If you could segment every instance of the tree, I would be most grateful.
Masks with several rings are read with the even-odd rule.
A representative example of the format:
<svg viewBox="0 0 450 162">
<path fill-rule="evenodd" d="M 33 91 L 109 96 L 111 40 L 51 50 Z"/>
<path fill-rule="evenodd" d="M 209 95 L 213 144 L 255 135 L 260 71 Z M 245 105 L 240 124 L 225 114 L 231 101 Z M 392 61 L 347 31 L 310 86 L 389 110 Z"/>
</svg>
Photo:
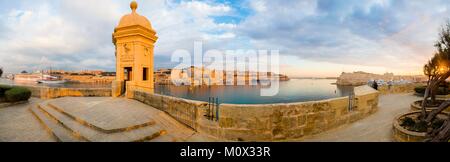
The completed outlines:
<svg viewBox="0 0 450 162">
<path fill-rule="evenodd" d="M 433 100 L 436 93 L 436 89 L 438 88 L 440 84 L 450 77 L 450 20 L 443 27 L 439 35 L 439 39 L 434 46 L 438 49 L 435 54 L 432 58 L 424 67 L 424 72 L 429 78 L 422 103 L 421 121 L 426 123 L 429 127 L 439 113 L 445 110 L 450 104 L 450 100 L 447 100 L 444 102 L 436 109 L 431 112 L 426 112 L 426 103 L 429 97 Z M 430 141 L 436 142 L 439 141 L 444 141 L 446 142 L 450 140 L 450 118 L 448 118 L 440 128 L 428 132 L 428 136 L 430 137 Z"/>
<path fill-rule="evenodd" d="M 439 63 L 437 55 L 435 53 L 435 56 L 430 60 L 428 62 L 425 66 L 424 64 L 424 75 L 428 77 L 427 86 L 428 87 L 432 84 L 439 81 L 440 74 L 439 71 Z M 433 89 L 433 87 L 430 87 L 429 92 L 429 94 L 428 94 L 431 99 L 431 104 L 433 104 L 435 103 L 436 89 Z M 424 101 L 426 101 L 425 99 Z"/>
<path fill-rule="evenodd" d="M 0 68 L 0 78 L 2 76 L 3 72 L 3 68 Z"/>
<path fill-rule="evenodd" d="M 28 72 L 24 70 L 20 73 L 23 74 L 27 74 Z"/>
</svg>

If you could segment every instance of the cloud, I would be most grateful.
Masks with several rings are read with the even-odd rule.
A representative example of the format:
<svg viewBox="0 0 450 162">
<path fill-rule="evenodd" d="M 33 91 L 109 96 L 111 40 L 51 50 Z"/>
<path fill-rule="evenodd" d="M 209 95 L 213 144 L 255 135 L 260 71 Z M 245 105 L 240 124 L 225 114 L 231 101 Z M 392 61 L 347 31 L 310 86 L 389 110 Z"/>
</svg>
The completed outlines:
<svg viewBox="0 0 450 162">
<path fill-rule="evenodd" d="M 114 49 L 111 38 L 111 34 L 122 16 L 130 12 L 129 2 L 121 1 L 99 0 L 93 1 L 83 0 L 73 1 L 65 0 L 60 2 L 46 1 L 40 1 L 36 3 L 29 2 L 7 8 L 0 9 L 0 34 L 0 41 L 4 48 L 0 49 L 0 66 L 5 67 L 6 72 L 18 72 L 24 70 L 38 70 L 51 67 L 70 70 L 97 69 L 114 70 L 115 66 Z M 149 18 L 160 38 L 156 44 L 155 55 L 160 59 L 167 59 L 170 54 L 177 49 L 192 49 L 194 41 L 208 39 L 215 42 L 219 42 L 223 39 L 231 39 L 236 35 L 229 31 L 234 29 L 237 25 L 223 22 L 215 22 L 214 16 L 231 14 L 231 9 L 228 5 L 212 2 L 159 0 L 139 2 L 138 13 Z M 170 65 L 157 62 L 156 65 Z"/>
<path fill-rule="evenodd" d="M 385 69 L 394 71 L 407 71 L 420 69 L 422 65 L 432 54 L 434 50 L 433 46 L 439 28 L 450 14 L 449 0 L 369 0 L 365 1 L 355 0 L 287 0 L 279 1 L 267 0 L 231 1 L 207 0 L 203 1 L 173 0 L 154 0 L 150 1 L 139 1 L 138 13 L 149 18 L 159 37 L 155 47 L 155 67 L 171 67 L 174 63 L 169 62 L 170 55 L 177 49 L 193 50 L 194 41 L 203 41 L 204 50 L 213 49 L 277 49 L 290 60 L 282 60 L 286 67 L 294 67 L 301 62 L 325 62 L 331 66 L 341 66 L 362 67 L 372 66 L 376 69 Z M 8 72 L 19 72 L 23 70 L 36 70 L 49 67 L 71 70 L 94 69 L 115 70 L 114 46 L 111 41 L 111 35 L 121 16 L 130 12 L 129 1 L 115 0 L 98 0 L 94 1 L 82 0 L 65 0 L 57 1 L 40 0 L 36 1 L 16 1 L 9 3 L 0 2 L 0 42 L 3 46 L 0 50 L 0 64 Z M 294 62 L 293 56 L 300 61 Z"/>
<path fill-rule="evenodd" d="M 111 37 L 111 30 L 103 30 L 107 26 L 111 26 L 103 24 L 113 24 L 107 19 L 100 19 L 100 17 L 111 16 L 112 14 L 107 12 L 112 8 L 102 7 L 100 11 L 93 8 L 86 8 L 83 10 L 77 10 L 78 4 L 73 1 L 63 1 L 59 5 L 47 3 L 39 3 L 31 7 L 19 7 L 8 10 L 6 14 L 1 14 L 1 23 L 6 25 L 7 31 L 0 41 L 4 45 L 1 51 L 1 65 L 9 72 L 15 72 L 23 70 L 38 70 L 51 67 L 72 69 L 76 70 L 88 68 L 107 68 L 115 65 L 114 63 L 103 66 L 99 64 L 83 67 L 79 65 L 80 60 L 92 58 L 95 53 L 98 62 L 103 62 L 103 60 L 112 60 L 114 55 L 113 47 L 104 43 L 112 41 L 104 41 Z M 96 1 L 90 4 L 94 5 L 100 1 Z M 46 63 L 41 61 L 46 59 Z M 105 47 L 110 49 L 104 50 Z"/>
<path fill-rule="evenodd" d="M 352 65 L 362 65 L 379 66 L 394 69 L 409 69 L 413 67 L 420 68 L 433 51 L 433 43 L 436 39 L 438 30 L 448 16 L 448 1 L 427 1 L 377 0 L 371 1 L 345 0 L 290 1 L 286 2 L 260 0 L 251 5 L 255 13 L 238 26 L 240 33 L 250 37 L 252 44 L 258 48 L 280 49 L 282 53 L 297 56 L 302 59 Z"/>
<path fill-rule="evenodd" d="M 231 11 L 231 9 L 229 6 L 222 4 L 218 4 L 212 5 L 204 2 L 196 1 L 190 1 L 186 2 L 181 2 L 180 6 L 179 7 L 192 11 L 192 13 L 201 17 L 203 16 L 222 15 L 224 14 L 222 13 L 226 13 Z"/>
</svg>

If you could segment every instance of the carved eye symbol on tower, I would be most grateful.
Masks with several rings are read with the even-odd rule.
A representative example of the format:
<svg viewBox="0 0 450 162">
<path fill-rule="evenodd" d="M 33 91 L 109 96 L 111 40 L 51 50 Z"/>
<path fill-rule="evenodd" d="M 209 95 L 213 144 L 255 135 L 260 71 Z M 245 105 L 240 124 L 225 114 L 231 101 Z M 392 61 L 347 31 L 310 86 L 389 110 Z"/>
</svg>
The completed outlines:
<svg viewBox="0 0 450 162">
<path fill-rule="evenodd" d="M 130 49 L 127 44 L 123 44 L 125 45 L 123 46 L 125 50 L 125 53 L 127 53 L 131 50 Z"/>
<path fill-rule="evenodd" d="M 147 56 L 150 51 L 149 48 L 145 48 L 144 56 Z"/>
</svg>

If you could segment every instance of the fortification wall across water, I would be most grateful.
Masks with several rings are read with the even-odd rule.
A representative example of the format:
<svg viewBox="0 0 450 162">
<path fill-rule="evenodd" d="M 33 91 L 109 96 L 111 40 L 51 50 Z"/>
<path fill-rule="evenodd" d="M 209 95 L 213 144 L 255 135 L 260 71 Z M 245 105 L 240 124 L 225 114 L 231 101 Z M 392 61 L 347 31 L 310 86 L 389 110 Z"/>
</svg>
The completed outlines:
<svg viewBox="0 0 450 162">
<path fill-rule="evenodd" d="M 18 85 L 16 86 L 24 87 L 32 91 L 32 97 L 35 97 L 43 99 L 50 99 L 62 97 L 111 97 L 111 88 L 70 88 L 48 87 L 34 86 L 26 85 Z"/>
<path fill-rule="evenodd" d="M 349 97 L 344 97 L 318 101 L 293 103 L 271 104 L 252 105 L 222 104 L 219 107 L 217 111 L 218 116 L 211 112 L 211 106 L 207 102 L 195 101 L 156 94 L 152 94 L 140 91 L 133 91 L 134 100 L 135 99 L 166 112 L 181 122 L 189 126 L 199 132 L 204 133 L 216 138 L 221 139 L 237 141 L 277 141 L 301 139 L 303 137 L 323 132 L 332 128 L 351 123 L 361 119 L 377 111 L 379 92 L 367 86 L 355 87 L 355 97 L 350 100 Z M 209 114 L 213 115 L 211 118 Z"/>
</svg>

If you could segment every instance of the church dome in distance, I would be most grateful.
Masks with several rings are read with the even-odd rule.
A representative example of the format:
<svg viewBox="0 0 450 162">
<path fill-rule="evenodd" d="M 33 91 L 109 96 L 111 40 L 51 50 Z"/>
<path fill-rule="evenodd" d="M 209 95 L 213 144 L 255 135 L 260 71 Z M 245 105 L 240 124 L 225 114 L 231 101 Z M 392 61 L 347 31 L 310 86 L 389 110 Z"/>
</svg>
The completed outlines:
<svg viewBox="0 0 450 162">
<path fill-rule="evenodd" d="M 122 17 L 117 28 L 127 27 L 130 26 L 139 25 L 143 27 L 151 30 L 152 28 L 150 21 L 145 17 L 140 15 L 136 12 L 136 10 L 138 7 L 138 5 L 136 1 L 132 1 L 130 5 L 130 7 L 132 11 L 133 12 Z"/>
</svg>

